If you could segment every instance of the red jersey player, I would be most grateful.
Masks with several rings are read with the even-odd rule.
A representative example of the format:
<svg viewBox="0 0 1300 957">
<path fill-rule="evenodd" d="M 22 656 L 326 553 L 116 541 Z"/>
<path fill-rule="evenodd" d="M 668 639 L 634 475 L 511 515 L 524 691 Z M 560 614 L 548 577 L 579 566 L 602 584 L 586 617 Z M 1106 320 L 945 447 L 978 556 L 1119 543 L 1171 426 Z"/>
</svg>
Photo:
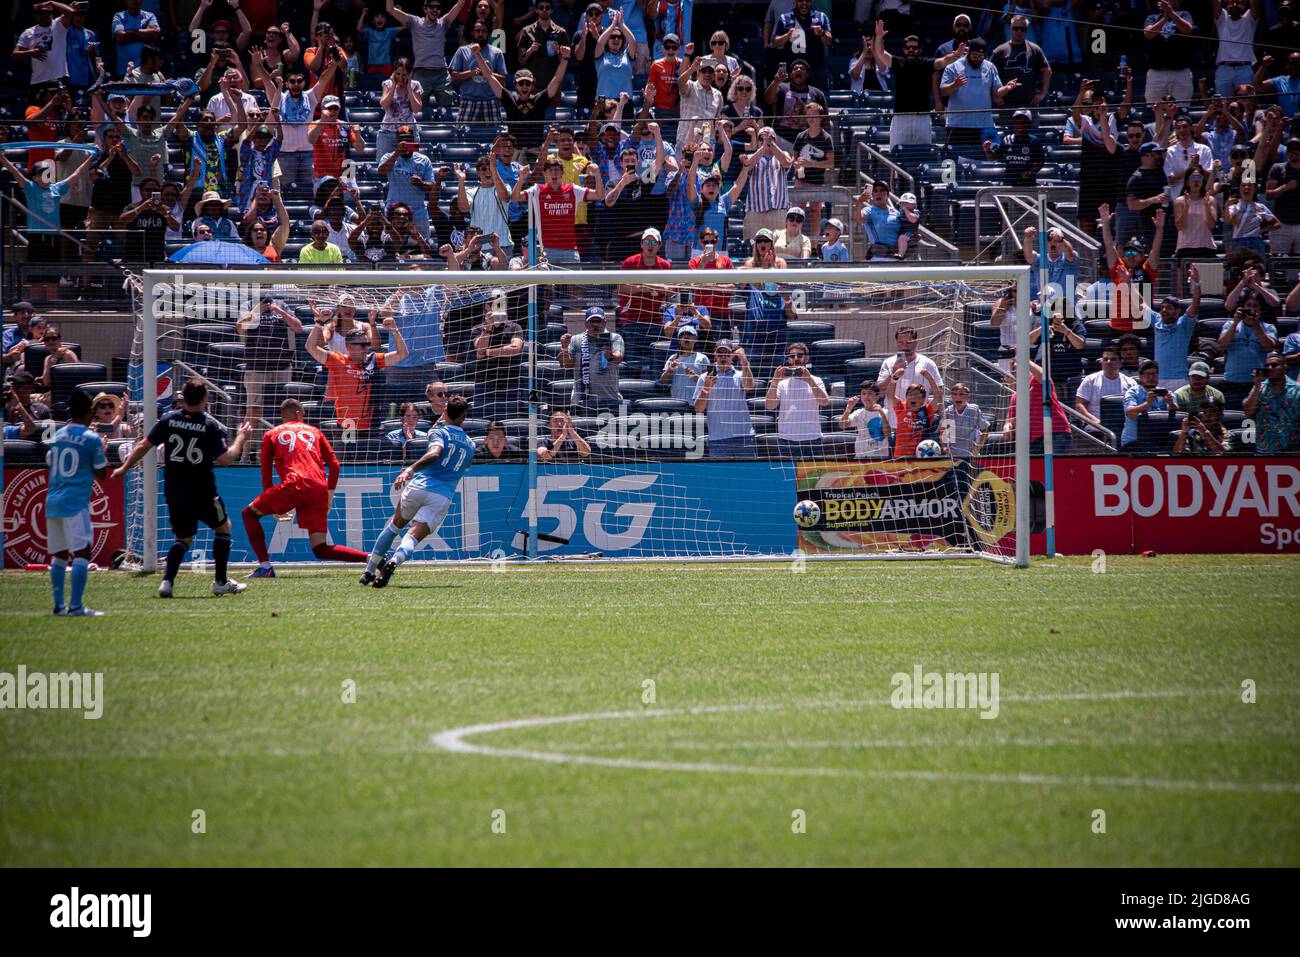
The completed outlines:
<svg viewBox="0 0 1300 957">
<path fill-rule="evenodd" d="M 307 529 L 313 553 L 318 559 L 365 563 L 368 553 L 328 543 L 328 515 L 331 495 L 340 478 L 340 464 L 331 445 L 320 430 L 305 422 L 303 405 L 295 399 L 286 399 L 281 406 L 282 424 L 266 432 L 261 444 L 261 459 L 263 492 L 243 510 L 242 517 L 249 540 L 260 563 L 248 578 L 275 578 L 260 520 L 266 514 L 284 514 L 296 509 L 298 526 Z M 272 486 L 273 465 L 281 480 L 279 484 Z"/>
</svg>

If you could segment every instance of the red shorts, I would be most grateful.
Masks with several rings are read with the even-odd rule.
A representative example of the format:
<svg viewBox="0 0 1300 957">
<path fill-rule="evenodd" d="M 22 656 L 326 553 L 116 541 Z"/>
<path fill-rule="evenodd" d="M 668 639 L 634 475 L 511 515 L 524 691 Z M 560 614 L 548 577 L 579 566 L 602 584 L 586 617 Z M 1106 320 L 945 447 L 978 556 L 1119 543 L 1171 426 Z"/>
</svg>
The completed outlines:
<svg viewBox="0 0 1300 957">
<path fill-rule="evenodd" d="M 277 515 L 296 510 L 297 525 L 309 532 L 328 533 L 327 504 L 329 500 L 329 489 L 325 486 L 303 485 L 290 486 L 278 485 L 266 490 L 253 500 L 250 506 L 262 515 Z"/>
</svg>

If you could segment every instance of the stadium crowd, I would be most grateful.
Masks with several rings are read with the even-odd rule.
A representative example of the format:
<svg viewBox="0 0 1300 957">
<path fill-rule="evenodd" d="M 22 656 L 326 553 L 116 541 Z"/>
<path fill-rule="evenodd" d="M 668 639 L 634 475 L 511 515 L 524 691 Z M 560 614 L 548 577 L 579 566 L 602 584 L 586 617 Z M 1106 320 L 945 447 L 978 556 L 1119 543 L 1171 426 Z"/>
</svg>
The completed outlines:
<svg viewBox="0 0 1300 957">
<path fill-rule="evenodd" d="M 1286 264 L 1300 244 L 1300 33 L 1290 4 L 1115 0 L 1038 0 L 987 9 L 892 1 L 771 0 L 758 24 L 755 7 L 674 0 L 476 0 L 279 2 L 273 0 L 125 1 L 118 12 L 50 0 L 20 10 L 11 76 L 28 91 L 22 121 L 4 124 L 5 139 L 43 144 L 4 157 L 1 190 L 19 203 L 26 297 L 37 302 L 96 298 L 101 275 L 65 266 L 112 259 L 130 268 L 173 260 L 469 270 L 593 264 L 639 271 L 914 260 L 942 246 L 971 250 L 968 210 L 973 189 L 1073 185 L 1078 203 L 1054 201 L 1058 221 L 1045 240 L 1049 289 L 1031 288 L 1035 305 L 1052 296 L 1051 391 L 1060 407 L 1058 448 L 1084 425 L 1126 447 L 1220 449 L 1215 429 L 1253 419 L 1261 453 L 1300 445 L 1300 302 Z M 967 385 L 916 371 L 916 350 L 895 379 L 892 357 L 872 366 L 818 365 L 836 331 L 805 337 L 791 290 L 758 286 L 686 296 L 649 284 L 624 286 L 568 315 L 545 301 L 556 405 L 575 417 L 552 423 L 551 445 L 581 455 L 582 419 L 628 402 L 672 400 L 708 415 L 713 448 L 750 453 L 770 433 L 782 453 L 805 454 L 825 431 L 856 430 L 855 454 L 905 453 L 913 435 L 972 451 L 1010 429 L 982 414 Z M 478 384 L 481 439 L 505 431 L 523 407 L 517 302 L 505 314 L 453 300 L 417 310 L 445 325 L 419 342 L 399 331 L 413 306 L 400 300 L 363 314 L 341 298 L 304 316 L 261 303 L 228 340 L 249 419 L 293 385 L 311 380 L 324 418 L 401 447 L 416 441 L 422 419 L 396 413 L 430 382 L 373 377 L 386 366 L 445 367 L 436 381 Z M 13 424 L 22 432 L 24 373 L 56 400 L 57 367 L 80 357 L 28 318 L 4 332 Z M 1010 372 L 1008 295 L 970 322 L 970 341 Z M 1003 259 L 1038 265 L 1038 233 L 1003 236 Z M 859 175 L 850 160 L 863 144 L 889 162 L 888 175 Z M 114 430 L 130 430 L 121 390 L 103 399 Z M 539 248 L 524 241 L 533 205 Z M 1212 274 L 1223 295 L 1200 295 Z"/>
</svg>

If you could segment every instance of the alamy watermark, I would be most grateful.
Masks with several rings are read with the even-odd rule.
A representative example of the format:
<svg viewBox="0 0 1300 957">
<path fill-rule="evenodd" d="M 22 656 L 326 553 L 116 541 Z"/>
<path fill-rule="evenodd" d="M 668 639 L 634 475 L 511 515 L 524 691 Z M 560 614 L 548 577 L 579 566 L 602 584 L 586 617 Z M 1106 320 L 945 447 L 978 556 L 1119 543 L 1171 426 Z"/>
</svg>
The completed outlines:
<svg viewBox="0 0 1300 957">
<path fill-rule="evenodd" d="M 174 321 L 181 318 L 213 321 L 220 320 L 237 321 L 244 314 L 254 309 L 259 302 L 272 299 L 272 288 L 260 284 L 213 281 L 185 281 L 183 276 L 176 274 L 170 282 L 164 281 L 155 284 L 152 314 L 156 319 Z"/>
<path fill-rule="evenodd" d="M 68 894 L 56 894 L 50 899 L 51 911 L 49 921 L 51 927 L 71 929 L 84 928 L 125 928 L 131 930 L 133 936 L 139 938 L 148 937 L 151 932 L 151 893 L 103 894 L 82 893 L 77 886 L 72 886 Z"/>
<path fill-rule="evenodd" d="M 98 720 L 103 714 L 103 673 L 58 672 L 54 673 L 28 672 L 25 665 L 19 665 L 16 673 L 0 672 L 0 710 L 49 710 L 62 709 L 83 711 L 83 717 L 88 720 Z"/>
<path fill-rule="evenodd" d="M 979 709 L 981 719 L 995 719 L 999 714 L 1000 676 L 999 672 L 959 673 L 925 672 L 921 664 L 916 664 L 912 673 L 898 672 L 891 677 L 891 706 L 897 709 Z"/>
<path fill-rule="evenodd" d="M 629 413 L 628 403 L 622 402 L 617 413 L 606 411 L 596 417 L 601 427 L 591 438 L 591 443 L 601 449 L 646 450 L 650 449 L 684 451 L 687 459 L 697 459 L 703 456 L 706 433 L 706 417 L 702 413 L 688 412 Z"/>
</svg>

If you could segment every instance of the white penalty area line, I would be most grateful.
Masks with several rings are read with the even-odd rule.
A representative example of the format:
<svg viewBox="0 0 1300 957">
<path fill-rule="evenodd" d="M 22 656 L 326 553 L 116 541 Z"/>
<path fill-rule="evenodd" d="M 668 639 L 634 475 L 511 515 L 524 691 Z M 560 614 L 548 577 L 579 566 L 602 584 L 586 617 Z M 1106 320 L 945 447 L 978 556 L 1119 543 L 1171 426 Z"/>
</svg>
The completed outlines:
<svg viewBox="0 0 1300 957">
<path fill-rule="evenodd" d="M 525 748 L 501 748 L 472 743 L 467 738 L 507 731 L 591 722 L 646 719 L 650 718 L 788 710 L 781 704 L 736 704 L 686 708 L 629 710 L 524 718 L 472 725 L 443 731 L 431 737 L 433 747 L 446 752 L 562 764 L 655 771 L 751 775 L 1000 784 L 1018 784 L 1075 787 L 1116 787 L 1187 791 L 1300 793 L 1300 783 L 1278 782 L 1203 781 L 1135 777 L 1067 776 L 1049 774 L 954 772 L 926 770 L 869 770 L 863 769 L 745 765 L 708 762 L 687 762 L 605 757 L 579 753 L 533 750 Z M 1191 689 L 1160 691 L 1126 691 L 1070 693 L 1001 697 L 1000 702 L 1105 701 L 1112 700 L 1173 698 L 1225 694 L 1218 690 Z M 888 705 L 889 700 L 867 701 L 813 702 L 788 708 L 843 708 Z"/>
</svg>

